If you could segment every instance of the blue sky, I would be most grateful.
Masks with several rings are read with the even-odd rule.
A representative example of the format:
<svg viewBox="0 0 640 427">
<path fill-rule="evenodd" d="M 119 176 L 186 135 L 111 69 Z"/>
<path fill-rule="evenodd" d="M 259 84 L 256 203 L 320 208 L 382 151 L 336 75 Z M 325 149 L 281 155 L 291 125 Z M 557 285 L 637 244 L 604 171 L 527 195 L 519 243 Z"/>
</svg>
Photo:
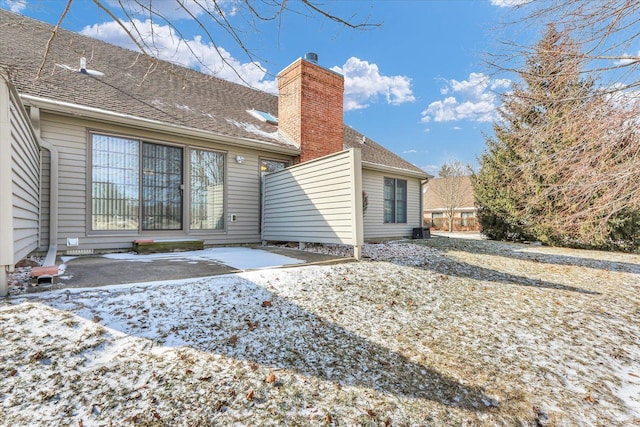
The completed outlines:
<svg viewBox="0 0 640 427">
<path fill-rule="evenodd" d="M 306 53 L 318 53 L 320 64 L 340 72 L 345 76 L 345 122 L 427 172 L 434 174 L 444 162 L 456 160 L 475 165 L 485 146 L 485 134 L 492 134 L 492 120 L 500 100 L 498 94 L 509 87 L 509 76 L 492 75 L 485 63 L 487 53 L 495 51 L 505 39 L 506 28 L 500 24 L 513 18 L 511 5 L 519 0 L 342 0 L 316 2 L 336 15 L 354 22 L 381 23 L 379 27 L 362 30 L 355 30 L 308 13 L 283 14 L 282 20 L 258 23 L 256 28 L 246 25 L 246 16 L 233 0 L 218 0 L 228 20 L 243 30 L 243 40 L 259 61 L 260 67 L 254 66 L 238 45 L 215 26 L 207 27 L 228 61 L 241 73 L 245 81 L 262 90 L 275 91 L 275 74 Z M 186 13 L 176 11 L 175 0 L 154 0 L 153 5 L 161 9 L 182 30 L 179 35 L 157 20 L 154 29 L 157 52 L 160 57 L 207 72 L 214 70 L 223 78 L 239 80 L 229 67 L 222 66 L 219 56 L 208 42 L 203 30 L 196 26 Z M 67 29 L 128 47 L 135 47 L 108 15 L 89 0 L 74 0 L 62 26 Z M 55 24 L 68 0 L 0 0 L 0 7 Z M 301 5 L 292 0 L 295 9 L 303 11 Z M 189 48 L 200 56 L 200 62 L 189 52 Z M 113 4 L 117 0 L 103 0 Z M 187 4 L 196 0 L 184 0 Z"/>
</svg>

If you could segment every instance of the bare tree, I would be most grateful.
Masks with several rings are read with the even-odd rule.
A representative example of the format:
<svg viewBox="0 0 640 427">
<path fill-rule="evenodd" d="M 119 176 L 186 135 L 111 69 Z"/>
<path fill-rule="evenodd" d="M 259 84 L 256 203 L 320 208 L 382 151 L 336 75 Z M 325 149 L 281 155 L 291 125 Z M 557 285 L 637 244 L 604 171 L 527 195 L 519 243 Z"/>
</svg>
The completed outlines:
<svg viewBox="0 0 640 427">
<path fill-rule="evenodd" d="M 453 232 L 454 218 L 456 210 L 460 208 L 465 200 L 469 199 L 469 194 L 470 188 L 464 184 L 463 179 L 471 174 L 471 167 L 468 165 L 463 165 L 460 161 L 456 160 L 451 162 L 443 164 L 438 173 L 438 178 L 434 179 L 430 179 L 427 185 L 427 191 L 431 191 L 439 201 L 445 210 L 445 214 L 447 219 L 449 232 Z"/>
<path fill-rule="evenodd" d="M 521 2 L 515 9 L 515 16 L 512 24 L 520 28 L 539 28 L 552 22 L 559 30 L 566 33 L 581 45 L 579 57 L 581 73 L 589 76 L 606 74 L 606 89 L 600 92 L 614 93 L 624 92 L 638 101 L 638 93 L 629 93 L 639 87 L 640 53 L 636 42 L 640 37 L 640 2 L 636 0 L 601 0 L 597 1 L 575 0 L 531 0 Z M 519 44 L 513 40 L 505 41 L 507 49 L 504 55 L 494 56 L 493 64 L 501 69 L 514 70 L 513 64 L 520 62 L 514 59 L 530 56 L 534 51 L 534 46 Z"/>
<path fill-rule="evenodd" d="M 555 25 L 550 25 L 519 73 L 521 81 L 502 97 L 501 120 L 494 125 L 495 139 L 487 140 L 488 150 L 481 158 L 481 170 L 475 180 L 475 193 L 480 206 L 480 219 L 485 231 L 494 226 L 497 235 L 505 237 L 535 238 L 553 244 L 632 249 L 640 243 L 640 127 L 638 104 L 623 102 L 609 95 L 603 95 L 593 75 L 583 75 L 581 68 L 584 64 L 580 42 L 571 38 L 568 30 L 558 31 Z"/>
<path fill-rule="evenodd" d="M 187 18 L 190 24 L 194 23 L 199 27 L 203 43 L 212 45 L 223 64 L 231 69 L 241 81 L 247 83 L 236 66 L 230 62 L 225 50 L 221 46 L 216 35 L 221 30 L 244 54 L 249 62 L 257 64 L 262 60 L 249 42 L 251 33 L 259 33 L 261 23 L 272 23 L 280 28 L 286 15 L 299 15 L 331 21 L 350 29 L 364 30 L 379 27 L 381 23 L 371 23 L 367 15 L 360 19 L 355 13 L 347 18 L 331 12 L 331 4 L 320 1 L 308 0 L 291 1 L 287 0 L 234 1 L 216 0 L 167 0 L 163 1 L 139 0 L 92 0 L 95 6 L 114 20 L 132 41 L 140 52 L 152 59 L 157 60 L 157 48 L 154 43 L 158 36 L 153 33 L 153 24 L 161 24 L 170 27 L 178 37 L 184 38 L 185 22 L 177 17 Z M 68 0 L 53 31 L 43 58 L 41 73 L 51 44 L 64 20 L 76 2 L 72 0 Z M 206 65 L 187 43 L 188 50 L 206 70 Z M 216 70 L 208 70 L 214 74 Z"/>
</svg>

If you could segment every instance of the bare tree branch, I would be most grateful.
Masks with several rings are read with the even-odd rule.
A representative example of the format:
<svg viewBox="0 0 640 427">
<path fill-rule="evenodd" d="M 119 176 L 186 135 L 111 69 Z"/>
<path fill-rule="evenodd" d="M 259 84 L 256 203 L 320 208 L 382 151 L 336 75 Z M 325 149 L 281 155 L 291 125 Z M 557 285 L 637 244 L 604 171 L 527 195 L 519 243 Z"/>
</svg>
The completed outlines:
<svg viewBox="0 0 640 427">
<path fill-rule="evenodd" d="M 119 0 L 115 3 L 107 0 L 91 0 L 96 7 L 107 14 L 123 31 L 141 53 L 156 62 L 158 55 L 154 24 L 159 21 L 168 26 L 181 40 L 185 40 L 186 47 L 198 64 L 214 75 L 221 70 L 213 70 L 196 52 L 192 46 L 186 39 L 176 19 L 169 17 L 150 0 Z M 217 40 L 214 29 L 222 30 L 255 66 L 266 72 L 260 65 L 261 60 L 247 43 L 248 38 L 240 24 L 232 22 L 218 0 L 192 0 L 188 3 L 184 0 L 175 0 L 176 8 L 188 16 L 191 22 L 195 23 L 203 34 L 206 41 L 216 52 L 223 69 L 228 68 L 243 84 L 250 85 L 240 70 Z M 311 0 L 304 0 L 294 3 L 287 0 L 264 0 L 260 2 L 245 0 L 235 4 L 241 6 L 237 14 L 243 16 L 256 32 L 258 23 L 278 20 L 278 27 L 282 25 L 283 16 L 290 13 L 301 13 L 304 8 L 312 15 L 335 22 L 348 28 L 361 30 L 377 27 L 381 24 L 368 22 L 368 18 L 361 22 L 352 17 L 344 18 L 332 13 L 326 8 Z M 62 21 L 69 11 L 73 0 L 68 0 L 66 7 L 52 34 L 38 76 L 44 66 L 49 48 Z M 140 24 L 136 18 L 141 12 L 146 19 Z M 150 25 L 149 28 L 143 28 L 139 25 Z M 118 18 L 119 14 L 125 18 Z"/>
<path fill-rule="evenodd" d="M 40 65 L 36 74 L 36 78 L 39 78 L 43 70 L 50 51 L 51 45 L 56 36 L 61 25 L 63 21 L 70 9 L 73 0 L 68 0 L 63 11 L 47 42 L 41 65 Z"/>
</svg>

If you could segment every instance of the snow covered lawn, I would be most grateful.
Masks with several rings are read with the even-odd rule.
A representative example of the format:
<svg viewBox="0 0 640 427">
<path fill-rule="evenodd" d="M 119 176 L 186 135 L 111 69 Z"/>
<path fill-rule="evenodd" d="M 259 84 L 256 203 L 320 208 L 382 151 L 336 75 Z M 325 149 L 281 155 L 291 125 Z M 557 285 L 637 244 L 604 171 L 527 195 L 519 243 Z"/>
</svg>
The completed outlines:
<svg viewBox="0 0 640 427">
<path fill-rule="evenodd" d="M 416 244 L 366 245 L 370 261 L 337 265 L 264 270 L 174 282 L 66 290 L 15 297 L 0 303 L 0 425 L 332 425 L 639 425 L 640 416 L 640 256 L 505 244 L 480 240 L 435 238 Z"/>
</svg>

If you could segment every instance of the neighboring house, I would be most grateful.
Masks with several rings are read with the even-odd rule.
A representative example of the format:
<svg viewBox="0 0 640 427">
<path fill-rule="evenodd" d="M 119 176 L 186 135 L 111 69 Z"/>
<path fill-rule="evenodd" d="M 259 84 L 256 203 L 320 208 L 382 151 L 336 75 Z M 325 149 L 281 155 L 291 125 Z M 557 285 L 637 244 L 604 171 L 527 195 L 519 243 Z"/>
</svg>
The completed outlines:
<svg viewBox="0 0 640 427">
<path fill-rule="evenodd" d="M 461 177 L 433 178 L 423 185 L 423 215 L 425 225 L 434 229 L 449 231 L 451 219 L 453 223 L 452 229 L 456 231 L 478 231 L 477 211 L 470 176 L 459 176 Z"/>
<path fill-rule="evenodd" d="M 143 239 L 198 239 L 209 245 L 246 244 L 274 240 L 348 244 L 358 257 L 363 241 L 411 236 L 413 227 L 421 227 L 421 185 L 427 174 L 343 123 L 343 76 L 317 65 L 315 56 L 297 60 L 278 75 L 279 97 L 162 61 L 153 61 L 135 52 L 61 29 L 47 49 L 53 26 L 5 11 L 0 11 L 0 232 L 0 293 L 6 293 L 6 274 L 18 260 L 33 251 L 47 252 L 46 265 L 54 262 L 56 253 L 80 254 L 131 249 L 133 241 Z M 87 58 L 86 69 L 74 70 L 83 58 Z M 87 69 L 105 73 L 101 78 Z"/>
</svg>

